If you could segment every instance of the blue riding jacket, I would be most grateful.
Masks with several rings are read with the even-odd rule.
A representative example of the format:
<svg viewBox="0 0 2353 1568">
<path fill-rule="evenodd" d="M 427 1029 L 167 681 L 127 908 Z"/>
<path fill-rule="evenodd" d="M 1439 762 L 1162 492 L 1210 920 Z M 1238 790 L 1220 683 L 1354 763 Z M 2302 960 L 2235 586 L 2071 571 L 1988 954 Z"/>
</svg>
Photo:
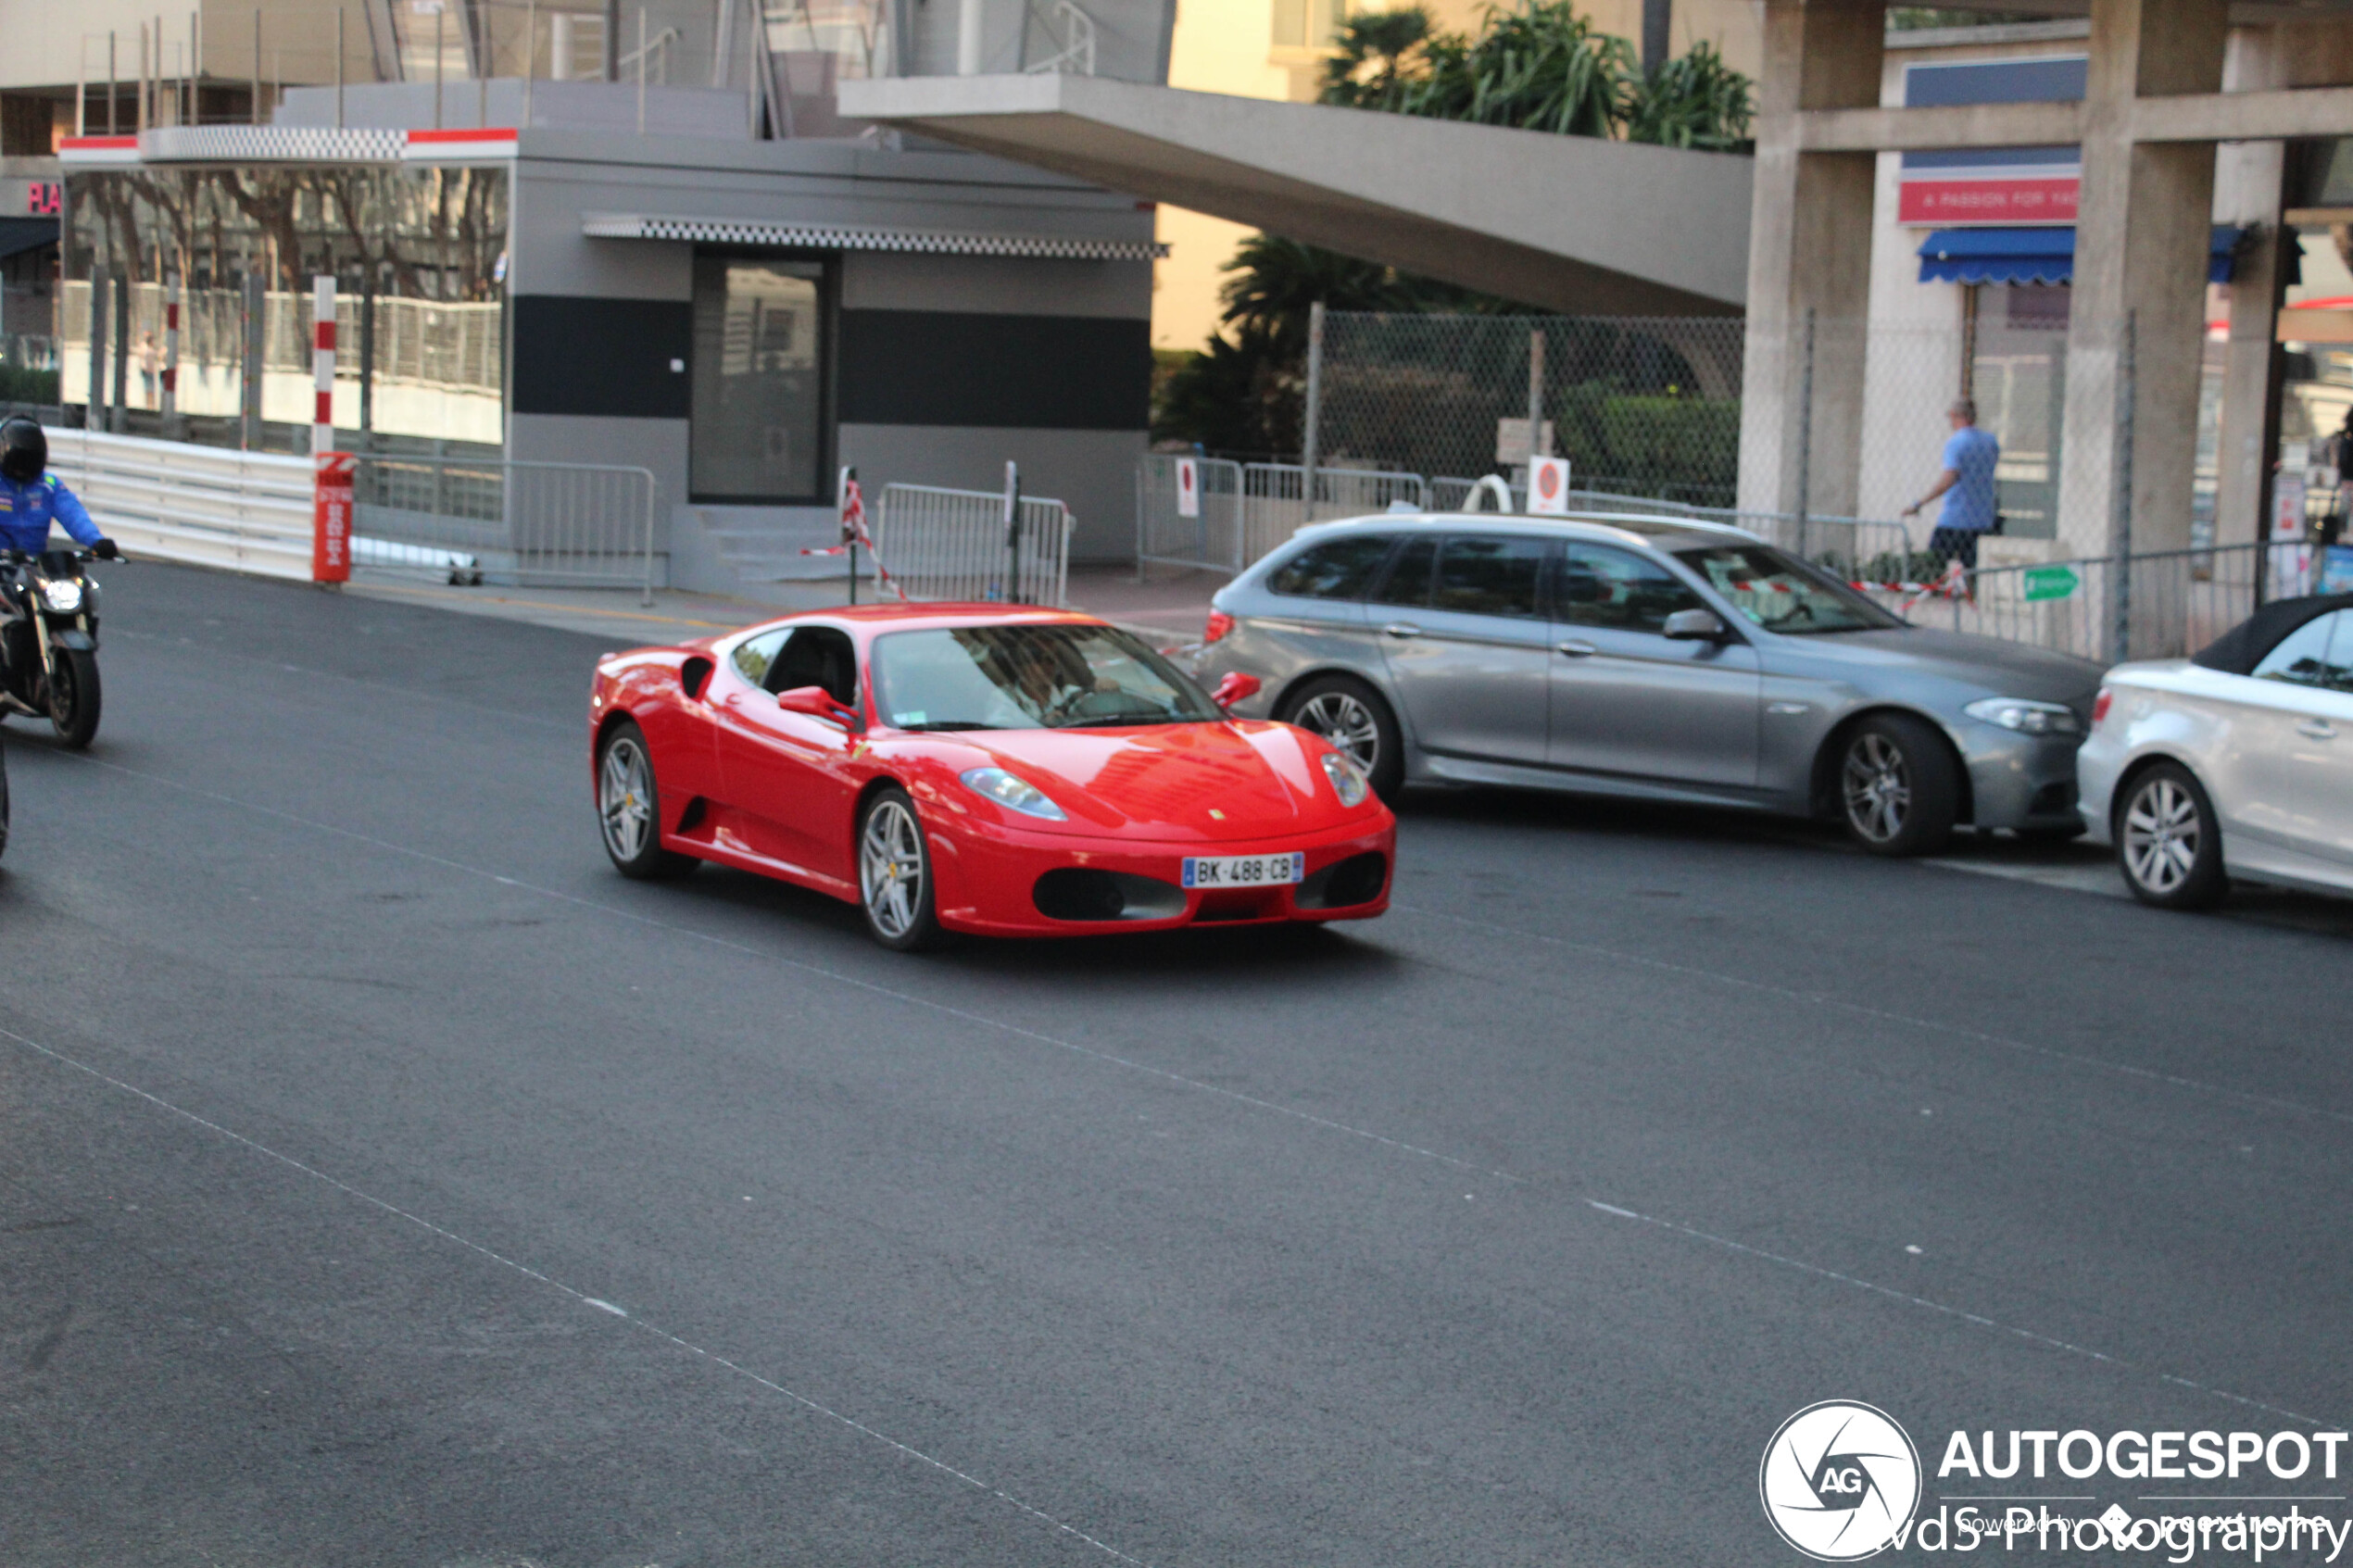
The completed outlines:
<svg viewBox="0 0 2353 1568">
<path fill-rule="evenodd" d="M 86 548 L 104 537 L 77 497 L 52 474 L 45 474 L 28 485 L 0 475 L 0 546 L 32 554 L 47 549 L 52 521 L 61 526 L 76 541 Z"/>
</svg>

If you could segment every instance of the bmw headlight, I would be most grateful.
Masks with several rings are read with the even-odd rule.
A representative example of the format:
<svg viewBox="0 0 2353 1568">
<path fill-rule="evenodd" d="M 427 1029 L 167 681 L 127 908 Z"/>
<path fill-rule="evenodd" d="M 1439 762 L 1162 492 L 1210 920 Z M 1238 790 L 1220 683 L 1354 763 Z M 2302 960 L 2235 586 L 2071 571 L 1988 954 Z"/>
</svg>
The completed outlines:
<svg viewBox="0 0 2353 1568">
<path fill-rule="evenodd" d="M 2062 704 L 2005 697 L 1989 697 L 1968 704 L 1963 710 L 1968 716 L 2020 733 L 2037 735 L 2071 735 L 2082 733 L 2082 723 L 2073 710 Z"/>
<path fill-rule="evenodd" d="M 1319 760 L 1343 808 L 1352 808 L 1362 803 L 1369 793 L 1369 781 L 1360 766 L 1346 754 L 1336 751 L 1327 751 L 1320 756 Z"/>
<path fill-rule="evenodd" d="M 69 579 L 42 579 L 39 584 L 41 598 L 47 608 L 57 613 L 67 614 L 78 612 L 83 604 L 83 592 L 80 581 Z"/>
<path fill-rule="evenodd" d="M 964 771 L 959 776 L 964 786 L 1001 806 L 1023 814 L 1049 821 L 1066 821 L 1065 812 L 1035 785 L 1000 767 L 983 767 Z"/>
</svg>

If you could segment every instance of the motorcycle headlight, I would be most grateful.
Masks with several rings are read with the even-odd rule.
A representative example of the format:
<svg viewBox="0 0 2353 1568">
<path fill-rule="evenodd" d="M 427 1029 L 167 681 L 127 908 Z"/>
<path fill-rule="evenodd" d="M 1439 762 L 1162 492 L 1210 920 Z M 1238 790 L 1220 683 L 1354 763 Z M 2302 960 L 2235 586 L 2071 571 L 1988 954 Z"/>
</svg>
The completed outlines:
<svg viewBox="0 0 2353 1568">
<path fill-rule="evenodd" d="M 975 792 L 1011 810 L 1044 820 L 1066 821 L 1065 812 L 1034 784 L 999 767 L 982 767 L 960 773 L 961 782 Z"/>
<path fill-rule="evenodd" d="M 2082 734 L 2082 723 L 2074 712 L 2062 704 L 2005 697 L 1989 697 L 1970 703 L 1962 709 L 1969 716 L 2015 732 L 2038 735 L 2068 735 Z"/>
<path fill-rule="evenodd" d="M 74 579 L 42 579 L 39 584 L 40 595 L 46 608 L 58 613 L 75 613 L 82 608 L 84 596 L 82 584 Z"/>
<path fill-rule="evenodd" d="M 1369 792 L 1369 781 L 1360 766 L 1351 757 L 1337 751 L 1326 751 L 1318 759 L 1343 808 L 1352 808 L 1362 803 Z"/>
</svg>

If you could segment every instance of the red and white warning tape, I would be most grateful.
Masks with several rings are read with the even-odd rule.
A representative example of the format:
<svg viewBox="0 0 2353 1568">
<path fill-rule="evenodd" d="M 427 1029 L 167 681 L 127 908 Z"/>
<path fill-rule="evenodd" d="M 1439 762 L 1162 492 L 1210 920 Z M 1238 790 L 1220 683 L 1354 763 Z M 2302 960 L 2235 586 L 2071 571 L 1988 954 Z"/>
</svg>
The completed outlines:
<svg viewBox="0 0 2353 1568">
<path fill-rule="evenodd" d="M 844 538 L 841 544 L 829 547 L 802 549 L 802 556 L 840 556 L 857 546 L 862 546 L 873 558 L 877 580 L 882 586 L 896 594 L 902 602 L 909 602 L 907 592 L 889 574 L 869 532 L 861 483 L 854 477 L 845 478 L 842 489 L 841 521 Z"/>
</svg>

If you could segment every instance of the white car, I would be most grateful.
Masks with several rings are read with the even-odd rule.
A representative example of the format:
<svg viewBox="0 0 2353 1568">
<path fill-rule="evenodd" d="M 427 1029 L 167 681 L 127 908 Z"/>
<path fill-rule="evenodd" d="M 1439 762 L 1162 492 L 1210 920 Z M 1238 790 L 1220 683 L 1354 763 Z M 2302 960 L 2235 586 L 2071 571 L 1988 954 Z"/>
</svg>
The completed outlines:
<svg viewBox="0 0 2353 1568">
<path fill-rule="evenodd" d="M 2126 663 L 2109 671 L 2095 699 L 2092 732 L 2078 754 L 2079 803 L 2093 842 L 2115 845 L 2123 878 L 2138 898 L 2169 909 L 2208 908 L 2222 898 L 2231 878 L 2353 893 L 2353 594 L 2288 599 L 2266 607 L 2192 659 Z"/>
</svg>

